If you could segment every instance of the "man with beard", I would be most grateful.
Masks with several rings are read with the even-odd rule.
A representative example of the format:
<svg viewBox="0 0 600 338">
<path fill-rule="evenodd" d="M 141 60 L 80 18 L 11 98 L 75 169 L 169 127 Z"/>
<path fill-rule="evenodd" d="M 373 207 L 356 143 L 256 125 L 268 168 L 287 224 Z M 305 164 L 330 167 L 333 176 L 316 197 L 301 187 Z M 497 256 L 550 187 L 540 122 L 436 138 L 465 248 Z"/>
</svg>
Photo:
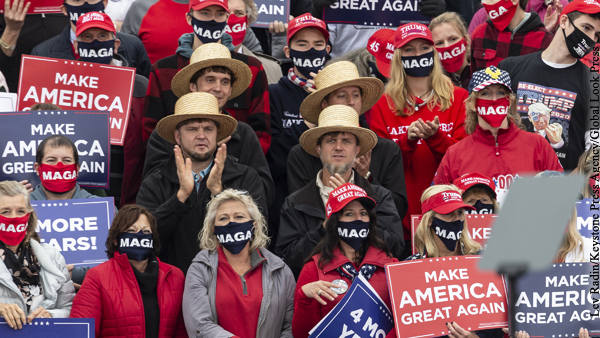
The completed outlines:
<svg viewBox="0 0 600 338">
<path fill-rule="evenodd" d="M 198 236 L 202 228 L 208 202 L 227 187 L 247 191 L 264 211 L 267 207 L 262 182 L 255 170 L 247 166 L 239 164 L 235 158 L 227 156 L 227 145 L 217 145 L 232 135 L 236 130 L 237 122 L 233 117 L 220 113 L 217 98 L 212 94 L 200 92 L 193 92 L 182 96 L 176 103 L 174 114 L 161 119 L 156 128 L 160 136 L 175 145 L 173 154 L 163 168 L 147 177 L 143 182 L 137 197 L 137 203 L 146 207 L 155 215 L 161 243 L 160 260 L 180 268 L 185 274 L 193 259 L 199 251 Z"/>
<path fill-rule="evenodd" d="M 399 257 L 404 248 L 404 244 L 401 221 L 390 191 L 380 186 L 374 186 L 352 169 L 355 159 L 372 150 L 377 143 L 377 137 L 375 133 L 359 126 L 358 115 L 352 107 L 341 105 L 333 105 L 324 109 L 319 117 L 318 126 L 305 131 L 300 138 L 300 143 L 306 152 L 321 159 L 324 168 L 306 186 L 287 197 L 281 211 L 280 227 L 276 244 L 276 252 L 292 270 L 297 278 L 304 264 L 305 259 L 312 256 L 312 251 L 325 234 L 325 226 L 326 216 L 325 207 L 331 191 L 341 185 L 349 182 L 361 187 L 376 201 L 377 205 L 374 211 L 377 216 L 377 226 L 380 236 L 388 246 L 393 256 Z"/>
</svg>

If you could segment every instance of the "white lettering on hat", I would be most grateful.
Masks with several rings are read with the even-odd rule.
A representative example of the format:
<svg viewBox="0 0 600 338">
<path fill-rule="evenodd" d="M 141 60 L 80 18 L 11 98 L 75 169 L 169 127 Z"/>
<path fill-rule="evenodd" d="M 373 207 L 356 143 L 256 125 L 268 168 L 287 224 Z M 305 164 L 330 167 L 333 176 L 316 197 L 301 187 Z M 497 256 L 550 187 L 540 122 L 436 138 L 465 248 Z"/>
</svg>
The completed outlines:
<svg viewBox="0 0 600 338">
<path fill-rule="evenodd" d="M 466 177 L 468 178 L 464 178 L 459 181 L 463 184 L 469 185 L 476 184 L 484 184 L 489 185 L 490 183 L 491 182 L 487 179 L 479 177 Z"/>
<path fill-rule="evenodd" d="M 141 241 L 136 238 L 121 238 L 120 248 L 121 247 L 138 247 L 149 248 L 153 248 L 153 240 L 151 239 L 142 239 Z"/>
<path fill-rule="evenodd" d="M 65 174 L 61 176 L 61 172 L 42 172 L 42 176 L 44 180 L 61 180 L 63 179 L 67 180 L 72 179 L 76 177 L 76 171 L 68 171 L 63 173 Z"/>
<path fill-rule="evenodd" d="M 461 46 L 458 46 L 454 48 L 449 52 L 448 51 L 439 54 L 441 60 L 445 60 L 450 58 L 458 56 L 462 53 L 465 52 L 466 48 L 465 44 L 461 44 Z"/>
<path fill-rule="evenodd" d="M 394 53 L 392 53 L 388 52 L 387 54 L 386 52 L 386 59 L 390 60 L 394 59 L 393 58 Z"/>
<path fill-rule="evenodd" d="M 87 49 L 79 48 L 79 53 L 80 57 L 102 57 L 113 56 L 113 49 L 111 48 L 105 48 L 99 49 L 96 53 L 96 50 L 92 49 Z"/>
<path fill-rule="evenodd" d="M 369 47 L 375 52 L 378 52 L 380 44 L 378 42 L 374 41 Z"/>
<path fill-rule="evenodd" d="M 386 49 L 392 52 L 392 54 L 395 50 L 395 47 L 393 43 L 387 43 L 386 45 Z"/>
<path fill-rule="evenodd" d="M 96 12 L 88 12 L 90 13 L 86 13 L 82 19 L 82 22 L 80 23 L 85 23 L 91 21 L 104 21 L 104 17 L 100 14 Z"/>
<path fill-rule="evenodd" d="M 222 235 L 224 234 L 218 235 L 216 235 L 220 243 L 223 243 L 236 242 L 244 240 L 248 240 L 252 238 L 252 233 L 250 230 L 245 233 L 241 232 L 236 233 L 232 236 L 231 234 Z"/>
<path fill-rule="evenodd" d="M 21 232 L 22 232 L 26 230 L 27 224 L 20 224 L 16 225 L 16 227 L 12 224 L 8 224 L 8 228 L 6 224 L 2 223 L 0 223 L 0 231 L 11 232 L 16 232 L 14 233 Z"/>
<path fill-rule="evenodd" d="M 502 6 L 500 6 L 498 10 L 498 11 L 493 10 L 489 12 L 488 13 L 491 19 L 494 19 L 500 16 L 501 16 L 507 12 L 508 12 L 507 9 Z"/>
<path fill-rule="evenodd" d="M 404 66 L 404 68 L 409 68 L 409 69 L 413 68 L 417 68 L 426 67 L 433 65 L 433 57 L 428 59 L 424 58 L 423 58 L 418 61 L 416 59 L 410 60 L 404 60 L 402 61 Z"/>
<path fill-rule="evenodd" d="M 325 62 L 325 57 L 312 60 L 308 59 L 304 59 L 296 58 L 294 56 L 293 61 L 295 66 L 300 67 L 318 67 L 322 66 Z"/>
<path fill-rule="evenodd" d="M 402 38 L 403 40 L 406 36 L 414 34 L 426 36 L 427 35 L 425 32 L 427 28 L 423 26 L 415 24 L 409 24 L 409 25 L 402 27 L 401 28 Z"/>
<path fill-rule="evenodd" d="M 445 202 L 456 200 L 462 201 L 462 199 L 461 195 L 457 192 L 441 192 L 442 196 Z"/>
<path fill-rule="evenodd" d="M 478 114 L 481 115 L 505 115 L 507 114 L 506 109 L 508 107 L 502 106 L 494 107 L 491 106 L 487 107 L 477 107 Z"/>
<path fill-rule="evenodd" d="M 361 230 L 357 232 L 356 229 L 351 229 L 349 233 L 347 228 L 342 229 L 338 227 L 338 232 L 339 236 L 347 238 L 366 238 L 369 232 L 369 229 L 361 229 Z"/>
<path fill-rule="evenodd" d="M 223 32 L 221 31 L 215 31 L 211 33 L 211 31 L 210 30 L 206 30 L 203 32 L 202 28 L 194 25 L 194 29 L 195 33 L 199 36 L 208 38 L 213 39 L 217 39 L 217 40 L 221 38 Z"/>
</svg>

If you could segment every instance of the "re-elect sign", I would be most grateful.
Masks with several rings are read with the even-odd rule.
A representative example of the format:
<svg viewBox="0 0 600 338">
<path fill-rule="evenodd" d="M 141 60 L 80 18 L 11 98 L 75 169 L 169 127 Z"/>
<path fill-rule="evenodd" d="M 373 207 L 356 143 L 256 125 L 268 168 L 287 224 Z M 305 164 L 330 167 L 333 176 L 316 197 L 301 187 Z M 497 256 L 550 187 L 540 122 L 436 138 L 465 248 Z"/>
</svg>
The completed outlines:
<svg viewBox="0 0 600 338">
<path fill-rule="evenodd" d="M 431 21 L 431 17 L 422 15 L 418 9 L 420 0 L 339 0 L 331 6 L 324 7 L 322 19 L 328 23 L 396 27 L 411 22 L 427 24 Z"/>
<path fill-rule="evenodd" d="M 506 288 L 503 278 L 494 273 L 482 273 L 477 267 L 480 256 L 459 256 L 457 257 L 440 257 L 386 264 L 386 271 L 394 315 L 397 337 L 402 338 L 422 338 L 446 335 L 450 333 L 444 323 L 453 321 L 469 331 L 507 327 L 507 307 Z"/>
<path fill-rule="evenodd" d="M 16 330 L 10 328 L 4 319 L 0 319 L 0 337 L 31 338 L 95 338 L 95 320 L 90 318 L 35 318 L 31 323 L 24 325 L 22 329 Z"/>
<path fill-rule="evenodd" d="M 590 336 L 600 334 L 600 317 L 598 317 L 598 304 L 600 297 L 598 290 L 598 265 L 589 263 L 557 263 L 545 271 L 527 274 L 519 278 L 516 283 L 517 298 L 516 303 L 516 328 L 510 331 L 524 330 L 532 337 L 543 337 L 556 338 L 559 334 L 563 337 L 577 337 L 581 327 L 588 329 Z"/>
<path fill-rule="evenodd" d="M 33 14 L 54 13 L 61 13 L 60 6 L 63 4 L 64 0 L 33 0 L 28 10 L 27 14 Z M 4 6 L 0 6 L 0 14 L 4 13 Z M 25 5 L 28 1 L 25 1 L 24 4 Z"/>
<path fill-rule="evenodd" d="M 37 201 L 31 201 L 38 217 L 38 226 L 36 231 L 40 234 L 42 241 L 56 247 L 64 257 L 67 264 L 94 266 L 106 261 L 105 245 L 107 237 L 115 211 L 114 200 L 111 196 L 107 198 L 96 198 L 65 200 Z"/>
<path fill-rule="evenodd" d="M 34 166 L 37 146 L 47 137 L 53 135 L 64 135 L 74 142 L 78 150 L 80 166 L 79 175 L 77 181 L 82 187 L 99 188 L 109 188 L 110 149 L 109 126 L 109 117 L 108 112 L 76 111 L 26 111 L 24 112 L 0 113 L 0 125 L 3 126 L 0 136 L 1 163 L 0 180 L 27 180 L 35 186 L 41 181 L 34 170 Z"/>
<path fill-rule="evenodd" d="M 24 110 L 39 102 L 51 103 L 57 105 L 66 110 L 110 111 L 111 145 L 122 145 L 125 137 L 125 132 L 128 121 L 135 76 L 135 68 L 113 66 L 93 63 L 24 55 L 22 59 L 18 95 L 18 110 Z"/>
<path fill-rule="evenodd" d="M 466 217 L 469 236 L 483 247 L 485 247 L 485 244 L 490 237 L 494 220 L 498 217 L 494 214 L 466 214 L 465 217 Z M 412 247 L 412 254 L 417 254 L 416 250 L 414 238 L 418 226 L 423 215 L 411 215 L 411 227 L 412 239 L 411 243 Z"/>
<path fill-rule="evenodd" d="M 360 275 L 353 281 L 351 286 L 344 296 L 336 306 L 311 330 L 309 338 L 350 337 L 366 337 L 385 338 L 388 333 L 392 330 L 394 326 L 392 314 L 381 298 L 364 277 Z"/>
<path fill-rule="evenodd" d="M 258 16 L 256 22 L 250 25 L 253 27 L 259 27 L 268 28 L 270 23 L 276 20 L 286 23 L 289 21 L 289 0 L 255 0 L 256 5 L 258 9 Z M 235 26 L 230 29 L 235 30 Z M 227 27 L 226 30 L 227 33 Z"/>
</svg>

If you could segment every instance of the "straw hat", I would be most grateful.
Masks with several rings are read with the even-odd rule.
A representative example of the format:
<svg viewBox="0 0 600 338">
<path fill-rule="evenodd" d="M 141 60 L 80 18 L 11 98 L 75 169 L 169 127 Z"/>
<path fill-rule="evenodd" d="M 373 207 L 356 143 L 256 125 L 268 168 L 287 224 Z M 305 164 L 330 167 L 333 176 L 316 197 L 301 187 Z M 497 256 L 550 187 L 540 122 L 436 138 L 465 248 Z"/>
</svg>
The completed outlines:
<svg viewBox="0 0 600 338">
<path fill-rule="evenodd" d="M 172 80 L 171 85 L 172 90 L 177 97 L 180 97 L 191 92 L 189 88 L 190 80 L 196 72 L 204 68 L 215 66 L 222 66 L 228 68 L 234 75 L 236 80 L 232 87 L 230 99 L 237 97 L 247 89 L 252 79 L 252 73 L 249 67 L 243 62 L 231 58 L 231 54 L 227 47 L 219 43 L 207 43 L 197 48 L 193 53 L 190 59 L 190 64 L 178 72 Z"/>
<path fill-rule="evenodd" d="M 357 68 L 352 62 L 346 61 L 339 61 L 331 64 L 324 68 L 315 78 L 315 86 L 317 90 L 304 99 L 300 107 L 300 113 L 305 120 L 313 124 L 317 122 L 322 109 L 321 104 L 322 100 L 328 95 L 336 90 L 344 87 L 353 86 L 361 88 L 362 92 L 362 109 L 360 114 L 362 114 L 372 107 L 380 98 L 383 94 L 384 90 L 384 85 L 382 81 L 378 79 L 370 77 L 360 77 Z"/>
<path fill-rule="evenodd" d="M 176 144 L 174 136 L 174 131 L 177 125 L 181 122 L 190 119 L 198 119 L 200 118 L 213 120 L 218 124 L 217 137 L 217 143 L 233 134 L 237 127 L 237 122 L 233 117 L 220 113 L 217 100 L 212 94 L 200 92 L 195 92 L 184 95 L 176 102 L 175 107 L 174 114 L 165 117 L 160 120 L 156 127 L 158 134 L 163 138 L 171 143 Z"/>
<path fill-rule="evenodd" d="M 333 105 L 324 109 L 319 116 L 318 127 L 312 128 L 304 132 L 300 138 L 300 144 L 306 152 L 316 157 L 320 157 L 316 149 L 318 139 L 324 134 L 332 132 L 345 132 L 350 133 L 356 136 L 359 142 L 361 149 L 357 156 L 359 157 L 365 154 L 374 148 L 377 143 L 377 137 L 375 133 L 368 129 L 360 127 L 358 115 L 354 109 L 348 106 L 342 105 Z"/>
</svg>

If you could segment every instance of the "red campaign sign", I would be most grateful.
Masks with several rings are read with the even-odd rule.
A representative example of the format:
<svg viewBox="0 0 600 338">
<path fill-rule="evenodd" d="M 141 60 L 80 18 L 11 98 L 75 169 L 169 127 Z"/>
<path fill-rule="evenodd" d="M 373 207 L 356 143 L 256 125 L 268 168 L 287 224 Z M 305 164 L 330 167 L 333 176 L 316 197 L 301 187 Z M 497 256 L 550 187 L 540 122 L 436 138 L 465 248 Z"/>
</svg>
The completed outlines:
<svg viewBox="0 0 600 338">
<path fill-rule="evenodd" d="M 128 121 L 135 76 L 135 68 L 113 66 L 93 63 L 24 55 L 22 59 L 18 95 L 18 111 L 28 110 L 35 103 L 42 102 L 55 104 L 66 110 L 110 111 L 111 145 L 122 145 L 125 138 L 125 132 Z"/>
<path fill-rule="evenodd" d="M 386 264 L 386 273 L 392 304 L 396 331 L 398 338 L 422 338 L 449 335 L 446 322 L 455 322 L 464 329 L 471 331 L 507 327 L 507 315 L 508 311 L 505 280 L 494 272 L 481 272 L 477 267 L 480 256 L 458 256 L 449 257 L 430 258 Z"/>
<path fill-rule="evenodd" d="M 64 0 L 25 0 L 24 5 L 28 2 L 32 2 L 28 10 L 27 14 L 31 14 L 54 13 L 62 13 L 59 7 L 63 4 Z M 4 13 L 4 6 L 1 6 L 0 13 Z"/>
<path fill-rule="evenodd" d="M 494 214 L 468 214 L 466 215 L 468 230 L 469 228 L 469 234 L 472 239 L 483 247 L 490 236 L 493 223 L 498 216 Z M 412 236 L 411 240 L 412 250 L 412 254 L 416 254 L 416 251 L 414 237 L 418 226 L 423 215 L 411 215 L 411 230 Z"/>
</svg>

